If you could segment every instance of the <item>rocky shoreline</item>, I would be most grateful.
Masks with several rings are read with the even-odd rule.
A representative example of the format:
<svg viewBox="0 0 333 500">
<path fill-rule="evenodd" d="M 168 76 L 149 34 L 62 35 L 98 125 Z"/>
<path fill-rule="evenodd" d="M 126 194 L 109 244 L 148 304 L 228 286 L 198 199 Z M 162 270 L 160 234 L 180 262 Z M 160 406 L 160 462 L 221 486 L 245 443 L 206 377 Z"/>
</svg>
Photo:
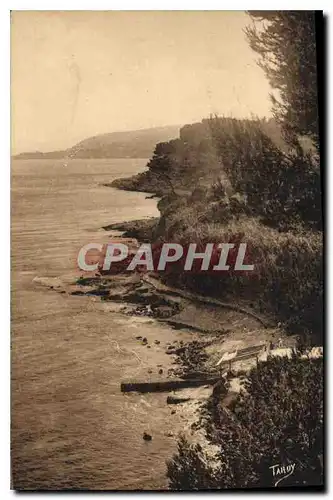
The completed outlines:
<svg viewBox="0 0 333 500">
<path fill-rule="evenodd" d="M 166 194 L 170 191 L 169 185 L 158 177 L 154 176 L 149 170 L 127 178 L 122 178 L 116 179 L 110 183 L 105 183 L 104 186 L 108 187 L 112 187 L 118 189 L 128 191 L 136 191 L 141 192 L 150 193 L 154 196 L 162 196 Z"/>
<path fill-rule="evenodd" d="M 108 312 L 112 312 L 141 321 L 159 322 L 163 328 L 168 327 L 177 333 L 176 339 L 172 334 L 168 340 L 164 332 L 161 338 L 149 334 L 137 336 L 138 354 L 141 358 L 141 350 L 149 349 L 150 366 L 146 371 L 146 381 L 183 379 L 207 379 L 207 385 L 169 391 L 165 397 L 165 403 L 170 407 L 171 415 L 175 415 L 179 421 L 169 437 L 177 439 L 179 432 L 184 433 L 192 441 L 198 443 L 208 451 L 213 446 L 209 439 L 213 418 L 209 409 L 221 383 L 213 386 L 208 384 L 208 380 L 220 375 L 216 365 L 222 352 L 266 342 L 276 342 L 285 334 L 276 326 L 265 327 L 258 319 L 241 311 L 221 307 L 216 304 L 209 304 L 201 302 L 199 297 L 192 296 L 186 297 L 159 281 L 159 277 L 153 273 L 143 274 L 138 272 L 130 273 L 123 272 L 116 274 L 107 274 L 91 273 L 74 280 L 65 281 L 53 278 L 36 279 L 34 284 L 47 287 L 52 291 L 64 294 L 92 297 Z M 123 238 L 134 247 L 139 247 L 139 241 L 151 241 L 152 232 L 158 223 L 158 218 L 152 218 L 111 224 L 102 228 L 109 232 L 112 239 L 116 231 L 119 242 Z M 234 373 L 234 381 L 225 391 L 223 400 L 226 406 L 230 404 L 242 386 Z M 146 442 L 155 437 L 148 430 L 142 437 Z M 253 366 L 249 363 L 241 368 L 245 371 Z"/>
<path fill-rule="evenodd" d="M 159 217 L 152 217 L 148 219 L 144 219 L 115 223 L 102 227 L 106 231 L 119 231 L 123 233 L 121 237 L 128 238 L 133 238 L 139 241 L 144 242 L 151 242 L 152 237 L 155 229 L 159 221 Z"/>
</svg>

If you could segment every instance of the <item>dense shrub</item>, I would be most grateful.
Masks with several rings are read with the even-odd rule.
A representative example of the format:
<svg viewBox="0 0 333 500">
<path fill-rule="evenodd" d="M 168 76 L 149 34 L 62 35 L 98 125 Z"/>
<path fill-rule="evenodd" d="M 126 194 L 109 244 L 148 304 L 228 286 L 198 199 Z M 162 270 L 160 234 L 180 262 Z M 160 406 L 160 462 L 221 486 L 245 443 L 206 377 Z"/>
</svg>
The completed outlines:
<svg viewBox="0 0 333 500">
<path fill-rule="evenodd" d="M 214 222 L 226 212 L 227 216 L 238 216 L 240 212 L 262 217 L 263 223 L 282 230 L 292 229 L 295 225 L 318 229 L 322 228 L 320 171 L 318 158 L 310 148 L 294 150 L 281 140 L 277 126 L 273 128 L 269 120 L 240 120 L 229 118 L 212 117 L 199 123 L 183 127 L 180 132 L 180 138 L 167 142 L 157 144 L 153 156 L 147 165 L 148 171 L 140 175 L 141 184 L 148 190 L 150 181 L 153 189 L 169 194 L 184 196 L 202 189 L 202 196 L 191 197 L 191 202 L 207 201 L 212 213 L 206 216 L 207 222 Z M 233 203 L 231 198 L 236 195 L 244 199 L 242 204 Z M 205 199 L 205 190 L 207 194 L 215 193 L 215 199 Z"/>
<path fill-rule="evenodd" d="M 213 118 L 208 121 L 213 141 L 216 147 L 217 154 L 234 191 L 246 196 L 248 208 L 253 215 L 262 216 L 263 222 L 281 229 L 289 229 L 296 223 L 315 229 L 320 229 L 322 225 L 321 208 L 321 193 L 320 170 L 317 157 L 311 150 L 306 151 L 301 148 L 297 151 L 291 149 L 287 152 L 279 148 L 269 136 L 264 133 L 261 120 L 242 120 Z"/>
<path fill-rule="evenodd" d="M 182 260 L 173 265 L 168 273 L 161 274 L 161 278 L 177 286 L 189 288 L 199 293 L 225 299 L 240 300 L 248 300 L 263 312 L 269 312 L 282 322 L 289 331 L 303 335 L 311 334 L 313 344 L 322 343 L 323 329 L 323 295 L 322 236 L 320 232 L 306 231 L 301 228 L 297 231 L 279 232 L 274 229 L 264 226 L 256 219 L 245 216 L 238 219 L 232 219 L 227 222 L 211 223 L 203 221 L 206 209 L 204 202 L 201 206 L 195 205 L 183 206 L 181 210 L 172 211 L 164 218 L 163 233 L 167 241 L 177 242 L 185 246 L 194 241 L 203 247 L 207 243 L 215 243 L 232 242 L 236 245 L 242 242 L 247 242 L 247 258 L 249 263 L 254 265 L 254 272 L 236 272 L 232 270 L 220 273 L 184 272 Z M 232 266 L 232 251 L 231 256 L 227 263 Z"/>
<path fill-rule="evenodd" d="M 201 446 L 190 444 L 183 436 L 178 443 L 178 452 L 168 464 L 168 475 L 171 488 L 177 490 L 267 487 L 274 486 L 275 482 L 283 476 L 273 477 L 271 466 L 277 464 L 284 465 L 295 464 L 294 473 L 282 482 L 278 486 L 311 486 L 323 484 L 323 368 L 322 359 L 307 359 L 295 354 L 292 358 L 269 358 L 267 362 L 259 363 L 258 368 L 251 371 L 244 390 L 233 404 L 230 412 L 218 404 L 214 417 L 215 432 L 211 439 L 213 444 L 218 445 L 219 450 L 212 459 Z"/>
<path fill-rule="evenodd" d="M 197 273 L 184 273 L 179 261 L 164 278 L 180 286 L 186 286 L 201 293 L 222 297 L 229 297 L 252 300 L 261 310 L 273 312 L 291 332 L 306 335 L 310 333 L 315 344 L 321 341 L 323 325 L 322 270 L 321 201 L 319 160 L 310 150 L 301 152 L 278 147 L 276 137 L 270 138 L 264 131 L 265 122 L 261 120 L 241 120 L 214 117 L 194 126 L 183 127 L 178 141 L 172 141 L 172 156 L 167 145 L 156 149 L 157 153 L 152 160 L 154 172 L 164 170 L 182 172 L 183 179 L 189 179 L 180 166 L 182 155 L 175 155 L 175 148 L 190 148 L 194 156 L 201 138 L 210 152 L 215 151 L 214 171 L 217 176 L 209 187 L 192 185 L 192 194 L 185 196 L 174 192 L 160 201 L 161 218 L 155 236 L 158 241 L 178 242 L 184 245 L 195 242 L 203 247 L 206 243 L 245 242 L 256 270 L 250 274 L 228 273 L 218 275 Z M 192 159 L 185 169 L 196 172 L 195 163 Z M 168 163 L 162 153 L 173 160 Z M 209 164 L 203 162 L 209 172 Z"/>
</svg>

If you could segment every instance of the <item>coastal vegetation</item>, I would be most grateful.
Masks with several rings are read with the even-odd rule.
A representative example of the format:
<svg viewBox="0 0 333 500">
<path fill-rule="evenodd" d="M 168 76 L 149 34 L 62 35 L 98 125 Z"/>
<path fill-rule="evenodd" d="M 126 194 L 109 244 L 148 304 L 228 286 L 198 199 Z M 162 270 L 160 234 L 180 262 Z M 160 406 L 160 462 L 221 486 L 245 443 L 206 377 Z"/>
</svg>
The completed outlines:
<svg viewBox="0 0 333 500">
<path fill-rule="evenodd" d="M 226 408 L 223 404 L 223 390 L 212 396 L 207 408 L 212 418 L 208 431 L 211 441 L 217 448 L 215 456 L 208 456 L 200 444 L 191 444 L 183 435 L 178 443 L 178 453 L 168 464 L 168 475 L 171 488 L 175 490 L 192 490 L 273 487 L 280 478 L 280 486 L 313 486 L 322 484 L 323 478 L 323 365 L 321 359 L 304 359 L 297 353 L 291 358 L 271 358 L 251 371 L 244 383 L 244 391 Z M 287 474 L 275 476 L 271 467 L 275 465 L 286 467 L 293 464 L 293 474 L 283 479 Z"/>
<path fill-rule="evenodd" d="M 225 300 L 250 302 L 254 309 L 274 316 L 286 333 L 298 335 L 299 347 L 306 352 L 313 345 L 321 345 L 323 341 L 323 317 L 322 204 L 317 89 L 316 21 L 314 13 L 309 11 L 249 12 L 252 22 L 246 31 L 250 46 L 259 56 L 259 62 L 272 86 L 272 119 L 239 119 L 215 116 L 181 128 L 179 138 L 157 144 L 145 172 L 131 179 L 119 179 L 111 183 L 114 187 L 152 192 L 162 197 L 157 205 L 162 215 L 151 229 L 153 243 L 173 242 L 184 245 L 231 242 L 235 243 L 246 242 L 255 268 L 253 273 L 215 275 L 189 274 L 176 265 L 159 277 L 168 284 Z M 191 444 L 183 436 L 178 445 L 178 452 L 168 464 L 169 487 L 179 490 L 236 488 L 274 486 L 277 482 L 270 467 L 279 464 L 294 470 L 290 480 L 281 481 L 281 485 L 322 485 L 323 429 L 323 360 L 304 359 L 298 350 L 291 358 L 270 358 L 251 372 L 235 403 L 227 410 L 221 406 L 221 396 L 212 400 L 209 410 L 212 425 L 208 434 L 210 439 L 220 450 L 212 461 L 199 444 Z"/>
<path fill-rule="evenodd" d="M 299 334 L 314 344 L 321 343 L 323 326 L 322 267 L 322 210 L 318 128 L 312 123 L 318 114 L 316 101 L 313 97 L 313 71 L 316 75 L 316 47 L 308 33 L 310 27 L 314 32 L 314 17 L 312 12 L 294 13 L 257 13 L 253 15 L 254 23 L 247 32 L 251 46 L 262 56 L 262 64 L 274 88 L 280 91 L 279 98 L 273 97 L 274 119 L 239 119 L 215 116 L 181 128 L 179 138 L 157 144 L 145 172 L 129 179 L 118 179 L 111 184 L 115 187 L 152 192 L 162 197 L 158 204 L 161 216 L 152 233 L 154 243 L 171 242 L 184 245 L 229 242 L 247 242 L 256 272 L 249 274 L 228 273 L 221 276 L 206 276 L 185 273 L 174 265 L 170 272 L 161 274 L 161 278 L 171 284 L 190 288 L 201 293 L 225 298 L 251 300 L 259 310 L 272 312 L 288 331 Z M 306 57 L 306 67 L 310 77 L 306 79 L 300 69 L 295 68 L 297 56 L 301 62 Z M 294 69 L 287 68 L 284 62 L 285 42 L 282 36 L 288 37 L 289 59 Z M 259 16 L 264 19 L 266 28 L 257 32 L 255 24 Z M 276 57 L 273 70 L 267 54 L 274 50 Z"/>
</svg>

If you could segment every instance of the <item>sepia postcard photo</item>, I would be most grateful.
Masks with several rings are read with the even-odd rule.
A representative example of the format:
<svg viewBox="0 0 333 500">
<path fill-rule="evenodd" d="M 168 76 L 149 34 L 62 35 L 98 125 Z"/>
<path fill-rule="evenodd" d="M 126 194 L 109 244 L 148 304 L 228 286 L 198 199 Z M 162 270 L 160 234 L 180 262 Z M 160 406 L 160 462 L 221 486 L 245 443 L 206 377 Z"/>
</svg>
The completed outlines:
<svg viewBox="0 0 333 500">
<path fill-rule="evenodd" d="M 320 82 L 323 74 L 324 19 L 321 11 L 298 10 L 234 11 L 121 11 L 24 11 L 11 11 L 11 489 L 19 491 L 181 491 L 324 488 L 324 365 L 322 147 Z"/>
</svg>

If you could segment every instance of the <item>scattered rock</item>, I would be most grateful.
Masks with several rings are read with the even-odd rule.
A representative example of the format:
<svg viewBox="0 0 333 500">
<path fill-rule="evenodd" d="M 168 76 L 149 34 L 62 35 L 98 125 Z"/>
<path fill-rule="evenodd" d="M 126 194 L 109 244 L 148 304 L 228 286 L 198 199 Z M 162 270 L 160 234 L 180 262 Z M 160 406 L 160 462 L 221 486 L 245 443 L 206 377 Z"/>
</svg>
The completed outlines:
<svg viewBox="0 0 333 500">
<path fill-rule="evenodd" d="M 172 437 L 175 435 L 170 431 L 165 434 L 167 437 Z"/>
<path fill-rule="evenodd" d="M 195 373 L 195 372 L 205 374 L 207 371 L 206 366 L 206 362 L 208 358 L 207 352 L 205 350 L 206 346 L 210 345 L 211 340 L 203 341 L 199 341 L 195 340 L 189 343 L 185 343 L 180 347 L 174 347 L 174 351 L 170 353 L 177 354 L 176 363 L 179 367 L 175 371 L 175 375 L 179 377 L 186 378 L 188 375 L 191 379 Z"/>
<path fill-rule="evenodd" d="M 143 339 L 142 337 L 142 342 L 145 343 L 149 342 L 148 341 L 146 337 L 144 337 Z"/>
<path fill-rule="evenodd" d="M 185 349 L 187 348 L 183 347 L 180 347 L 176 349 L 175 350 L 175 354 L 179 355 L 178 356 L 182 354 L 183 353 L 185 353 Z"/>
<path fill-rule="evenodd" d="M 148 373 L 151 374 L 152 372 L 152 370 L 150 369 L 148 369 Z"/>
<path fill-rule="evenodd" d="M 151 348 L 151 346 L 149 345 L 147 345 L 147 348 Z"/>
<path fill-rule="evenodd" d="M 153 232 L 160 218 L 154 217 L 150 217 L 152 218 L 114 223 L 102 227 L 106 231 L 120 231 L 124 232 L 123 236 L 127 238 L 135 238 L 144 241 L 151 241 Z M 127 179 L 117 179 L 111 183 L 116 187 L 122 187 L 125 183 L 127 187 L 133 187 L 133 182 L 131 178 Z M 112 185 L 108 183 L 103 185 L 111 186 Z"/>
<path fill-rule="evenodd" d="M 153 312 L 151 309 L 150 305 L 139 305 L 141 306 L 137 306 L 134 310 L 133 309 L 131 315 L 142 316 L 153 316 Z M 143 297 L 136 292 L 135 294 L 127 294 L 125 299 L 129 302 L 133 302 L 135 303 L 143 300 Z"/>
<path fill-rule="evenodd" d="M 146 441 L 150 441 L 152 440 L 152 436 L 149 434 L 145 432 L 143 434 L 143 439 Z"/>
<path fill-rule="evenodd" d="M 228 386 L 224 380 L 220 380 L 215 384 L 213 388 L 212 395 L 213 400 L 217 402 L 221 400 L 221 398 L 222 398 L 227 395 L 228 391 Z"/>
<path fill-rule="evenodd" d="M 158 373 L 161 374 L 163 374 L 163 369 L 159 369 Z"/>
<path fill-rule="evenodd" d="M 176 412 L 176 410 L 174 408 L 171 412 L 171 414 L 175 414 Z"/>
<path fill-rule="evenodd" d="M 184 403 L 190 400 L 190 398 L 182 398 L 174 396 L 168 396 L 167 399 L 167 404 L 179 404 Z"/>
<path fill-rule="evenodd" d="M 138 340 L 142 340 L 144 338 L 141 336 L 136 336 L 135 338 Z"/>
<path fill-rule="evenodd" d="M 159 340 L 155 340 L 154 343 L 158 345 L 159 343 L 160 345 L 160 341 Z"/>
<path fill-rule="evenodd" d="M 166 305 L 158 305 L 160 306 L 155 306 L 153 310 L 154 316 L 158 318 L 168 318 L 174 315 L 177 311 L 173 307 Z"/>
</svg>

